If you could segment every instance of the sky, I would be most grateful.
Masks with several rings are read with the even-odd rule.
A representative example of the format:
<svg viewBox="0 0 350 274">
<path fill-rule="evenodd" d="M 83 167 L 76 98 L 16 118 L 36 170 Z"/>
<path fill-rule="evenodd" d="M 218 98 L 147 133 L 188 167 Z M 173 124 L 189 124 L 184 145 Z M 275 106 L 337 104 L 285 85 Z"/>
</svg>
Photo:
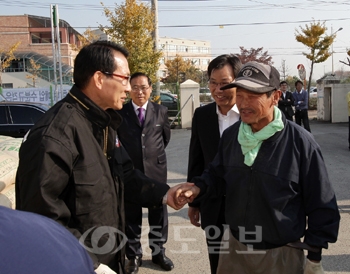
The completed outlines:
<svg viewBox="0 0 350 274">
<path fill-rule="evenodd" d="M 158 0 L 159 36 L 191 39 L 206 40 L 211 42 L 212 57 L 227 53 L 240 53 L 239 47 L 242 46 L 248 49 L 262 47 L 271 55 L 275 67 L 280 71 L 283 60 L 287 69 L 287 75 L 298 76 L 297 64 L 305 65 L 307 80 L 309 76 L 311 63 L 301 52 L 309 52 L 306 47 L 294 39 L 296 31 L 313 21 L 325 22 L 327 29 L 327 34 L 335 33 L 338 29 L 344 28 L 337 32 L 337 36 L 333 45 L 333 57 L 334 71 L 341 70 L 350 71 L 350 67 L 339 62 L 339 60 L 347 62 L 346 48 L 350 48 L 350 1 L 340 0 L 270 0 L 266 1 L 244 0 L 208 0 L 204 1 L 184 0 L 171 1 L 167 0 Z M 58 4 L 59 18 L 66 21 L 74 28 L 82 34 L 88 26 L 93 29 L 100 25 L 109 26 L 109 23 L 103 13 L 101 2 L 111 10 L 125 1 L 119 0 L 60 0 L 54 3 L 42 0 L 0 0 L 0 15 L 18 15 L 27 14 L 50 17 L 50 4 Z M 313 79 L 318 79 L 326 73 L 332 73 L 332 57 L 324 62 L 314 65 Z M 151 1 L 143 1 L 143 3 L 151 5 Z"/>
</svg>

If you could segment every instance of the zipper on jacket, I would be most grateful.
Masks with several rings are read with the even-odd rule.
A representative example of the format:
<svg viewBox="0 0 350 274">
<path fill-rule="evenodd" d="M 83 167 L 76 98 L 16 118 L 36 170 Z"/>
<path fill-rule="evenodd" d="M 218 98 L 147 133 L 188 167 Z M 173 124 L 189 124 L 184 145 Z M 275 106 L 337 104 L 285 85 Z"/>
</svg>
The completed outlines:
<svg viewBox="0 0 350 274">
<path fill-rule="evenodd" d="M 107 156 L 107 150 L 108 134 L 108 127 L 107 127 L 103 130 L 104 136 L 104 141 L 103 148 L 103 152 L 106 158 Z"/>
</svg>

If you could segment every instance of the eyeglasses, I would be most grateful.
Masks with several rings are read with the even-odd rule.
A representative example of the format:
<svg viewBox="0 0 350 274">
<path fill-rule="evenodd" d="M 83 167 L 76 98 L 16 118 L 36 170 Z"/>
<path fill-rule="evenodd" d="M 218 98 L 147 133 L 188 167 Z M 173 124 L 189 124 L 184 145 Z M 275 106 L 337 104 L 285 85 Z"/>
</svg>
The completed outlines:
<svg viewBox="0 0 350 274">
<path fill-rule="evenodd" d="M 221 87 L 225 86 L 231 83 L 231 82 L 216 83 L 215 81 L 210 80 L 208 81 L 208 85 L 210 88 L 214 88 L 212 89 L 219 87 L 217 86 Z"/>
<path fill-rule="evenodd" d="M 113 73 L 107 72 L 102 72 L 103 74 L 113 76 L 119 77 L 123 79 L 121 83 L 125 86 L 130 80 L 130 76 L 127 76 Z"/>
<path fill-rule="evenodd" d="M 132 92 L 137 92 L 142 91 L 143 93 L 147 91 L 148 90 L 150 86 L 140 86 L 142 87 L 138 86 L 133 86 L 131 89 Z"/>
</svg>

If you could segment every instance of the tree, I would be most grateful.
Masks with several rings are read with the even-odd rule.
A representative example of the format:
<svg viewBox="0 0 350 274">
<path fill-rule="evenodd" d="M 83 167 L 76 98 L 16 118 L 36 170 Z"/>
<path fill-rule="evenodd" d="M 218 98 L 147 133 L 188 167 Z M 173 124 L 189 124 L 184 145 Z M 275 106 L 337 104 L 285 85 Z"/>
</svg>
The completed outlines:
<svg viewBox="0 0 350 274">
<path fill-rule="evenodd" d="M 295 90 L 295 82 L 299 80 L 300 79 L 296 76 L 287 76 L 285 80 L 287 82 L 288 86 L 288 90 L 292 92 Z"/>
<path fill-rule="evenodd" d="M 195 67 L 194 66 L 191 62 L 190 60 L 184 60 L 181 56 L 177 54 L 174 59 L 165 61 L 165 64 L 167 68 L 167 77 L 163 79 L 162 78 L 162 82 L 167 83 L 174 83 L 178 82 L 181 83 L 185 81 L 187 79 L 191 79 L 197 82 L 199 82 L 201 77 L 202 77 L 200 70 Z"/>
<path fill-rule="evenodd" d="M 152 80 L 152 82 L 156 82 L 156 74 L 158 70 L 160 61 L 163 53 L 159 50 L 154 48 L 154 44 L 152 34 L 155 29 L 154 14 L 150 7 L 136 0 L 125 0 L 125 3 L 120 5 L 116 5 L 114 12 L 104 7 L 104 12 L 112 27 L 106 27 L 100 26 L 100 29 L 112 38 L 112 40 L 122 45 L 129 51 L 130 55 L 128 61 L 131 73 L 139 71 L 146 73 Z"/>
<path fill-rule="evenodd" d="M 98 40 L 99 36 L 92 31 L 91 28 L 87 28 L 81 36 L 80 34 L 76 37 L 78 37 L 78 39 L 81 43 L 81 45 L 79 46 L 72 44 L 70 45 L 73 50 L 78 51 L 85 46 L 88 45 L 94 41 Z"/>
<path fill-rule="evenodd" d="M 32 79 L 32 86 L 35 87 L 36 87 L 36 83 L 39 81 L 37 79 L 39 78 L 41 70 L 41 65 L 37 63 L 31 58 L 30 61 L 30 65 L 27 69 L 27 72 L 31 74 L 27 74 L 26 77 L 28 79 Z"/>
<path fill-rule="evenodd" d="M 12 61 L 16 59 L 14 53 L 17 49 L 20 44 L 20 42 L 17 42 L 9 47 L 8 49 L 4 49 L 0 48 L 0 89 L 2 86 L 2 74 L 5 70 L 6 68 L 10 66 Z"/>
<path fill-rule="evenodd" d="M 286 80 L 286 78 L 288 74 L 289 69 L 287 65 L 286 66 L 286 61 L 284 60 L 282 60 L 281 63 L 280 71 L 281 77 L 283 80 Z"/>
<path fill-rule="evenodd" d="M 263 47 L 255 49 L 253 48 L 249 49 L 249 50 L 244 48 L 243 46 L 240 46 L 240 54 L 238 54 L 238 56 L 243 64 L 244 64 L 251 61 L 256 61 L 262 63 L 271 65 L 273 64 L 271 55 L 270 57 L 267 50 L 263 52 Z"/>
<path fill-rule="evenodd" d="M 349 59 L 350 55 L 350 49 L 346 49 L 347 51 L 347 55 L 348 55 L 347 59 L 348 63 L 345 62 L 340 60 L 339 62 L 340 62 L 348 66 L 350 66 L 350 57 Z"/>
<path fill-rule="evenodd" d="M 335 34 L 329 35 L 324 35 L 327 29 L 324 22 L 322 23 L 313 21 L 310 25 L 305 25 L 305 28 L 300 26 L 300 31 L 296 29 L 295 37 L 297 41 L 305 45 L 310 51 L 309 53 L 302 52 L 311 62 L 311 66 L 307 90 L 310 90 L 311 82 L 313 71 L 313 67 L 315 63 L 321 63 L 328 59 L 332 54 L 329 49 L 333 42 L 336 36 Z"/>
</svg>

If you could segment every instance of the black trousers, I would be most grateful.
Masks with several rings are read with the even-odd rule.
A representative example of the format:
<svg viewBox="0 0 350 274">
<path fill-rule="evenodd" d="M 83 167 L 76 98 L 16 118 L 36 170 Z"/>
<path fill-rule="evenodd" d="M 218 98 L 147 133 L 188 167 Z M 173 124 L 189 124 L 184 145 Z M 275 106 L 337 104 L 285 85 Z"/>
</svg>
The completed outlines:
<svg viewBox="0 0 350 274">
<path fill-rule="evenodd" d="M 223 201 L 221 205 L 221 207 L 217 221 L 215 225 L 209 226 L 205 228 L 206 239 L 208 251 L 209 260 L 210 264 L 211 274 L 216 274 L 218 266 L 220 252 L 221 242 L 225 229 L 224 224 L 226 223 L 225 220 L 225 202 Z"/>
<path fill-rule="evenodd" d="M 296 110 L 295 113 L 295 122 L 299 125 L 303 124 L 304 128 L 311 133 L 311 130 L 309 125 L 308 110 L 304 109 L 305 110 Z"/>
<path fill-rule="evenodd" d="M 148 235 L 149 242 L 149 246 L 152 251 L 152 256 L 159 254 L 159 253 L 164 255 L 165 249 L 163 246 L 167 241 L 168 237 L 168 218 L 167 205 L 163 205 L 157 208 L 148 208 L 148 221 L 150 228 Z M 125 210 L 126 228 L 125 230 L 128 241 L 126 247 L 126 256 L 129 260 L 137 256 L 142 258 L 142 248 L 140 240 L 142 231 L 142 208 L 138 205 L 133 204 L 129 203 L 125 203 Z"/>
</svg>

